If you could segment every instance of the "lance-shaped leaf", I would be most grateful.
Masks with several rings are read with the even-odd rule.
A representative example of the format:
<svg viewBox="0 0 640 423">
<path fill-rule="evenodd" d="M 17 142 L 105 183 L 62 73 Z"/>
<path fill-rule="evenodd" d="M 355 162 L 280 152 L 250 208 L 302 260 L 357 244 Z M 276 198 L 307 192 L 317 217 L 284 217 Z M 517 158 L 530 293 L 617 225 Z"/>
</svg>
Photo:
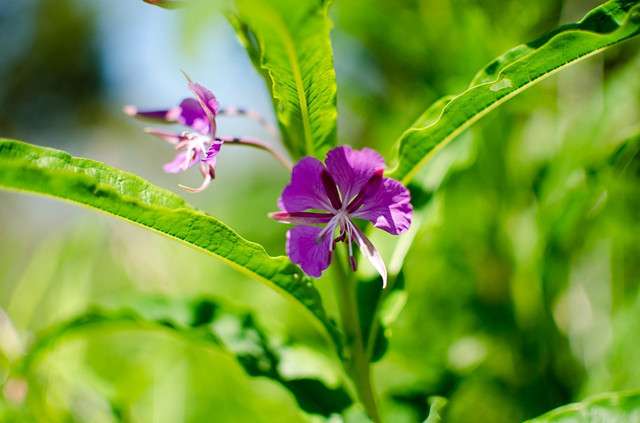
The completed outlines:
<svg viewBox="0 0 640 423">
<path fill-rule="evenodd" d="M 179 300 L 156 296 L 146 296 L 96 307 L 83 314 L 45 330 L 37 337 L 17 366 L 17 372 L 27 376 L 40 358 L 59 341 L 67 336 L 107 326 L 123 327 L 128 326 L 145 329 L 167 330 L 189 341 L 222 350 L 232 355 L 250 376 L 269 378 L 290 391 L 302 409 L 309 413 L 327 416 L 341 412 L 352 403 L 344 386 L 328 387 L 321 380 L 313 378 L 290 378 L 282 374 L 280 368 L 281 358 L 277 349 L 270 343 L 266 334 L 249 313 L 224 305 L 212 298 L 200 298 Z"/>
<path fill-rule="evenodd" d="M 428 400 L 430 408 L 429 409 L 429 414 L 427 418 L 424 423 L 441 423 L 443 420 L 442 414 L 445 407 L 447 403 L 447 399 L 443 397 L 438 396 L 433 396 Z"/>
<path fill-rule="evenodd" d="M 329 35 L 331 25 L 327 13 L 331 1 L 323 0 L 298 0 L 294 2 L 287 0 L 236 0 L 236 12 L 229 17 L 254 64 L 267 80 L 273 99 L 275 111 L 284 143 L 295 159 L 309 154 L 321 158 L 336 142 L 336 82 L 332 51 Z"/>
<path fill-rule="evenodd" d="M 323 307 L 320 296 L 310 279 L 285 257 L 270 257 L 261 245 L 246 240 L 222 222 L 190 206 L 180 197 L 166 190 L 159 188 L 136 176 L 91 160 L 73 157 L 62 151 L 39 147 L 13 140 L 0 139 L 0 188 L 42 194 L 93 208 L 142 226 L 217 257 L 237 270 L 268 285 L 295 302 L 302 305 L 329 334 L 340 353 L 340 336 L 333 322 L 327 315 Z"/>
<path fill-rule="evenodd" d="M 420 167 L 430 159 L 436 151 L 458 136 L 463 131 L 492 110 L 536 83 L 571 64 L 639 34 L 640 30 L 640 0 L 612 0 L 594 9 L 579 22 L 563 26 L 530 43 L 516 47 L 493 61 L 478 73 L 468 89 L 459 95 L 439 100 L 402 135 L 399 142 L 398 163 L 389 176 L 408 183 Z"/>
<path fill-rule="evenodd" d="M 627 423 L 640 421 L 640 391 L 632 391 L 628 392 L 615 392 L 598 395 L 581 402 L 571 404 L 560 407 L 532 420 L 528 420 L 527 423 L 567 423 L 590 422 Z"/>
<path fill-rule="evenodd" d="M 164 8 L 169 9 L 173 9 L 177 8 L 182 7 L 185 5 L 184 1 L 178 0 L 142 0 L 146 3 Z"/>
</svg>

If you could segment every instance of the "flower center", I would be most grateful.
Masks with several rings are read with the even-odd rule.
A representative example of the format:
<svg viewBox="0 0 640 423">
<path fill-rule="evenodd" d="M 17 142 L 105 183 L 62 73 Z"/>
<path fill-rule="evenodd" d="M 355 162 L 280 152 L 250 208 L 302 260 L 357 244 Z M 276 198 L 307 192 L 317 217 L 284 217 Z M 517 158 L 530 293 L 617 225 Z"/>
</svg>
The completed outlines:
<svg viewBox="0 0 640 423">
<path fill-rule="evenodd" d="M 194 134 L 192 133 L 189 140 L 188 144 L 188 148 L 202 152 L 204 154 L 206 154 L 210 140 L 209 137 L 198 134 Z"/>
<path fill-rule="evenodd" d="M 349 219 L 349 213 L 346 209 L 342 208 L 335 214 L 336 222 L 337 226 Z"/>
<path fill-rule="evenodd" d="M 211 139 L 207 136 L 185 131 L 181 135 L 182 140 L 175 145 L 177 150 L 183 149 L 187 152 L 187 156 L 192 156 L 197 157 L 198 153 L 206 157 L 208 146 L 211 141 Z"/>
<path fill-rule="evenodd" d="M 348 211 L 341 209 L 335 213 L 331 219 L 319 234 L 317 239 L 319 243 L 325 236 L 329 236 L 333 238 L 336 228 L 340 229 L 340 233 L 333 243 L 338 242 L 343 240 L 344 236 L 349 224 L 350 224 Z"/>
</svg>

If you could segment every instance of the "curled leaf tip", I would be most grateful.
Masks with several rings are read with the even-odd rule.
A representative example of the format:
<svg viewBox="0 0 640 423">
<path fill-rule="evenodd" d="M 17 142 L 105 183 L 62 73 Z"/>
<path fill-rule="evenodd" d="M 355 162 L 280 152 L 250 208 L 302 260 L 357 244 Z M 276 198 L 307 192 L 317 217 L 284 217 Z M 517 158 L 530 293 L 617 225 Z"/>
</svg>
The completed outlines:
<svg viewBox="0 0 640 423">
<path fill-rule="evenodd" d="M 142 0 L 146 3 L 157 6 L 167 9 L 174 9 L 185 6 L 185 1 L 173 0 Z"/>
</svg>

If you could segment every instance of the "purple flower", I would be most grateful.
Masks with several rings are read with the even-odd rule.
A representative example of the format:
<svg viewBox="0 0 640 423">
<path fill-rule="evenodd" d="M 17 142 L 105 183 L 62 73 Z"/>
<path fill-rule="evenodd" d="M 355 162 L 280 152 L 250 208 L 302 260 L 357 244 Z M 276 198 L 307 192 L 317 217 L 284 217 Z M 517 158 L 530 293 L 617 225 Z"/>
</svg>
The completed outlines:
<svg viewBox="0 0 640 423">
<path fill-rule="evenodd" d="M 204 135 L 209 134 L 214 138 L 216 131 L 216 123 L 215 119 L 219 109 L 219 104 L 216 98 L 212 92 L 200 84 L 188 80 L 188 85 L 192 92 L 195 94 L 196 98 L 184 98 L 179 105 L 173 108 L 157 110 L 146 110 L 142 111 L 134 106 L 125 106 L 124 111 L 128 115 L 140 118 L 144 118 L 166 123 L 178 123 Z"/>
<path fill-rule="evenodd" d="M 224 140 L 216 137 L 216 117 L 219 111 L 219 104 L 212 92 L 200 84 L 192 82 L 187 75 L 188 85 L 196 98 L 186 98 L 176 107 L 169 109 L 140 111 L 134 106 L 126 106 L 123 111 L 131 116 L 149 119 L 165 123 L 177 123 L 187 127 L 192 131 L 186 131 L 179 134 L 153 129 L 147 129 L 146 132 L 162 139 L 174 145 L 178 153 L 172 161 L 164 165 L 164 170 L 169 173 L 176 173 L 184 171 L 198 163 L 203 179 L 201 186 L 197 188 L 181 187 L 192 192 L 199 192 L 205 189 L 215 177 L 216 157 L 220 150 Z"/>
<path fill-rule="evenodd" d="M 349 262 L 353 270 L 357 269 L 353 251 L 353 243 L 356 243 L 382 277 L 384 287 L 386 286 L 387 274 L 385 265 L 376 249 L 353 219 L 369 220 L 376 227 L 395 235 L 405 232 L 411 224 L 412 210 L 409 191 L 399 182 L 383 176 L 384 160 L 378 153 L 371 149 L 354 150 L 346 145 L 332 149 L 328 154 L 324 164 L 315 158 L 305 157 L 293 168 L 291 182 L 283 191 L 278 204 L 281 211 L 272 213 L 271 217 L 279 221 L 296 225 L 288 231 L 286 248 L 288 257 L 310 275 L 318 278 L 330 264 L 333 250 L 338 242 L 345 242 L 348 248 Z"/>
</svg>

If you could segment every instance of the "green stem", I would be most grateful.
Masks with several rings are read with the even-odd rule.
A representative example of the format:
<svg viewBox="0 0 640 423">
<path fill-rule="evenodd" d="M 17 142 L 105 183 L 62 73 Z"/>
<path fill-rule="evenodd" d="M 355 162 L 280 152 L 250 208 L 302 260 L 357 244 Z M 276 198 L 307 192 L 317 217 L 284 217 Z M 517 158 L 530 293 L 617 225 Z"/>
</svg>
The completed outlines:
<svg viewBox="0 0 640 423">
<path fill-rule="evenodd" d="M 381 306 L 387 297 L 392 291 L 397 279 L 397 274 L 389 274 L 387 286 L 380 295 L 374 307 L 373 316 L 370 329 L 367 338 L 368 341 L 365 350 L 366 355 L 370 361 L 373 356 L 376 341 L 376 339 L 381 328 L 381 322 L 378 316 Z"/>
<path fill-rule="evenodd" d="M 333 267 L 336 271 L 336 275 L 333 279 L 335 293 L 340 312 L 342 327 L 345 337 L 345 348 L 347 355 L 344 363 L 345 369 L 355 386 L 360 401 L 371 419 L 376 423 L 381 422 L 376 399 L 372 384 L 370 364 L 364 346 L 355 293 L 356 288 L 353 273 L 345 269 L 345 258 L 336 247 Z"/>
</svg>

